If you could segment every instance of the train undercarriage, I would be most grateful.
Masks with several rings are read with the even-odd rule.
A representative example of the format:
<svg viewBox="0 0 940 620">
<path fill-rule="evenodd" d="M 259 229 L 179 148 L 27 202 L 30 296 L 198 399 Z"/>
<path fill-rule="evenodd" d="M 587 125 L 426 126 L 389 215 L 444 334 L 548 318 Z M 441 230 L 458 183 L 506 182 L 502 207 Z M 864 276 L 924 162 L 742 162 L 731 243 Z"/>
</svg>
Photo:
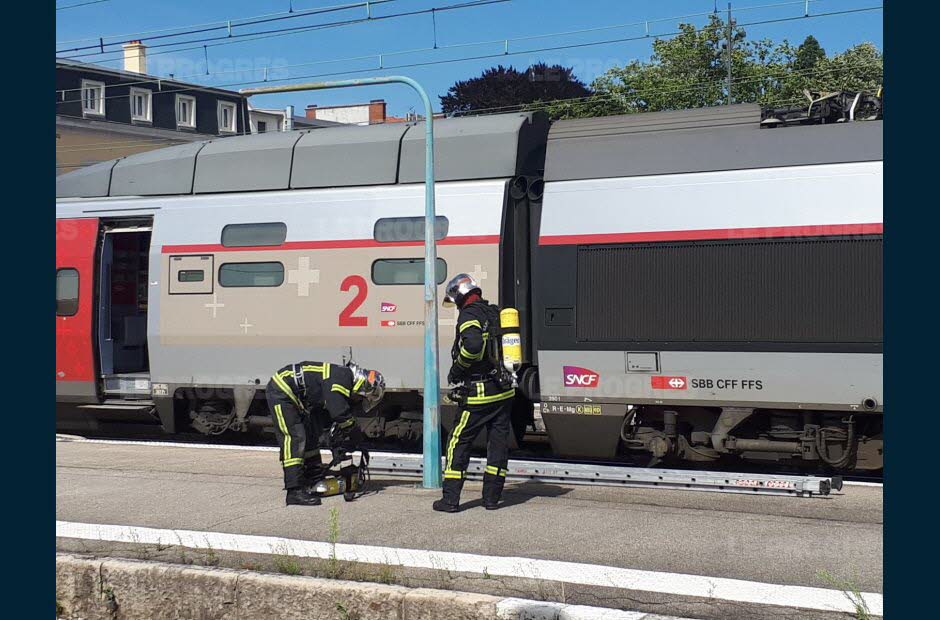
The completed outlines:
<svg viewBox="0 0 940 620">
<path fill-rule="evenodd" d="M 722 469 L 739 465 L 811 473 L 850 473 L 877 472 L 883 468 L 883 414 L 876 411 L 849 412 L 723 407 L 624 406 L 624 415 L 548 415 L 545 404 L 518 397 L 513 408 L 514 453 L 578 460 L 598 460 L 642 466 L 678 467 L 692 465 L 697 469 Z M 247 439 L 254 435 L 260 440 L 273 429 L 262 391 L 235 397 L 233 389 L 204 390 L 179 389 L 171 400 L 174 433 L 198 433 L 202 435 Z M 422 413 L 420 397 L 412 392 L 389 393 L 380 408 L 358 421 L 373 447 L 381 449 L 419 452 L 422 445 Z M 444 439 L 448 434 L 458 413 L 456 406 L 444 404 L 441 410 Z M 154 424 L 161 422 L 155 408 L 143 418 Z M 485 433 L 478 440 L 477 449 L 485 448 Z M 137 417 L 143 416 L 144 407 L 136 406 Z M 96 424 L 101 431 L 107 424 Z"/>
</svg>

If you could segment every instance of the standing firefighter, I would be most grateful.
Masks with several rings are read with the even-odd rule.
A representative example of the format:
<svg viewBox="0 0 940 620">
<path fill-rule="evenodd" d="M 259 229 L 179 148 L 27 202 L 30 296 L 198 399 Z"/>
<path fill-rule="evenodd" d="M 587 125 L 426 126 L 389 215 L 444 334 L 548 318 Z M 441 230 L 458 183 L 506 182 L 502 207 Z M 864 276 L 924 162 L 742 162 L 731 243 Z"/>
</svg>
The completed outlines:
<svg viewBox="0 0 940 620">
<path fill-rule="evenodd" d="M 483 483 L 483 505 L 488 510 L 497 509 L 507 472 L 512 402 L 515 392 L 510 379 L 503 370 L 498 357 L 498 340 L 499 310 L 482 298 L 482 290 L 472 277 L 466 274 L 458 274 L 447 284 L 444 304 L 456 305 L 459 309 L 455 341 L 452 350 L 453 365 L 448 375 L 448 382 L 453 385 L 461 384 L 454 392 L 455 398 L 462 408 L 447 445 L 442 499 L 434 502 L 433 510 L 445 512 L 456 512 L 459 508 L 459 499 L 470 458 L 470 449 L 475 439 L 484 428 L 488 430 L 487 459 Z"/>
<path fill-rule="evenodd" d="M 381 399 L 384 393 L 384 379 L 378 371 L 362 369 L 352 362 L 345 365 L 305 361 L 286 366 L 275 373 L 266 388 L 266 396 L 274 421 L 275 434 L 280 446 L 280 459 L 283 466 L 287 505 L 317 505 L 321 503 L 320 497 L 310 488 L 324 473 L 319 450 L 319 439 L 326 423 L 330 423 L 330 444 L 334 449 L 339 447 L 349 451 L 354 450 L 362 434 L 353 415 L 354 406 L 364 413 L 372 409 Z"/>
</svg>

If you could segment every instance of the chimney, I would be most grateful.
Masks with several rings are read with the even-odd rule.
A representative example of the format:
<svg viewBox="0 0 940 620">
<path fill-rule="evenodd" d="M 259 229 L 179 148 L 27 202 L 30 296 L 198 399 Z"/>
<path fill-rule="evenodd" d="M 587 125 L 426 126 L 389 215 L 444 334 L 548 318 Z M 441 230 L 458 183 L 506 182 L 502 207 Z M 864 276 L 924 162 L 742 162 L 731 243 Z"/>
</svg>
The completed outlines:
<svg viewBox="0 0 940 620">
<path fill-rule="evenodd" d="M 369 124 L 380 124 L 386 122 L 386 102 L 382 99 L 372 99 L 369 104 Z"/>
<path fill-rule="evenodd" d="M 130 72 L 142 74 L 147 74 L 146 50 L 146 46 L 137 40 L 123 44 L 124 56 L 124 70 Z"/>
<path fill-rule="evenodd" d="M 308 104 L 305 109 L 305 114 L 306 118 L 311 119 L 317 119 L 317 104 Z"/>
</svg>

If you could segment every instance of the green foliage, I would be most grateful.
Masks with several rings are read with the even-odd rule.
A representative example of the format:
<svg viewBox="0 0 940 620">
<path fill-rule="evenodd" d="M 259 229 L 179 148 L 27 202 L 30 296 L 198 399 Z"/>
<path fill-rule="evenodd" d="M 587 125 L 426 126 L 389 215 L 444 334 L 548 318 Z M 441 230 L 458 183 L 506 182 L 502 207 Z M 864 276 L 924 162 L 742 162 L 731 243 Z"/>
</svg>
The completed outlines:
<svg viewBox="0 0 940 620">
<path fill-rule="evenodd" d="M 690 24 L 681 24 L 679 36 L 653 41 L 653 53 L 649 61 L 635 60 L 622 67 L 613 67 L 592 83 L 593 96 L 566 102 L 543 100 L 528 109 L 545 109 L 552 118 L 572 118 L 654 111 L 673 110 L 722 105 L 728 101 L 727 84 L 728 56 L 726 46 L 728 26 L 718 15 L 712 15 L 708 24 L 698 29 Z M 746 31 L 732 22 L 731 28 L 733 43 L 731 58 L 733 102 L 775 105 L 805 101 L 803 91 L 826 92 L 841 90 L 865 90 L 873 92 L 881 86 L 883 74 L 883 54 L 871 43 L 862 43 L 829 58 L 814 37 L 808 36 L 798 48 L 785 41 L 775 43 L 768 39 L 748 40 Z"/>
<path fill-rule="evenodd" d="M 503 107 L 513 108 L 532 102 L 589 96 L 590 90 L 581 81 L 574 77 L 572 69 L 557 65 L 550 66 L 543 63 L 538 63 L 521 72 L 512 67 L 498 66 L 484 71 L 480 76 L 463 81 L 459 81 L 450 87 L 447 94 L 440 97 L 444 114 L 461 113 L 470 113 L 483 110 L 491 111 Z"/>
<path fill-rule="evenodd" d="M 826 570 L 821 570 L 817 572 L 817 576 L 821 579 L 842 592 L 853 606 L 855 610 L 855 616 L 856 620 L 870 620 L 872 616 L 867 604 L 856 585 L 851 581 L 838 578 Z"/>
</svg>

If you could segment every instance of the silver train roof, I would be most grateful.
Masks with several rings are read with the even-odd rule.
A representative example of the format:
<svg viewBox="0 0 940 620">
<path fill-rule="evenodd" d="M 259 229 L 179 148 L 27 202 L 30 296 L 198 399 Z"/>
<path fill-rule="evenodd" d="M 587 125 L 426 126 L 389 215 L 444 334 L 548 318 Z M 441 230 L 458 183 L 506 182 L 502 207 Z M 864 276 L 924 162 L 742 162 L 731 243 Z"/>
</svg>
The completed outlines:
<svg viewBox="0 0 940 620">
<path fill-rule="evenodd" d="M 633 176 L 879 160 L 883 159 L 882 121 L 761 129 L 759 107 L 755 103 L 730 106 L 559 121 L 550 124 L 542 113 L 508 114 L 435 120 L 435 176 L 438 181 L 508 178 L 518 174 L 543 175 L 547 181 Z M 170 195 L 418 183 L 424 180 L 424 124 L 394 124 L 350 126 L 222 138 L 164 148 L 90 166 L 56 177 L 56 198 Z"/>
<path fill-rule="evenodd" d="M 174 195 L 415 183 L 424 182 L 425 150 L 424 122 L 323 128 L 296 132 L 278 132 L 222 138 L 168 147 L 88 166 L 56 177 L 56 198 Z M 543 114 L 519 113 L 435 120 L 435 179 L 442 181 L 506 178 L 521 174 L 540 174 L 543 163 L 548 121 Z"/>
</svg>

